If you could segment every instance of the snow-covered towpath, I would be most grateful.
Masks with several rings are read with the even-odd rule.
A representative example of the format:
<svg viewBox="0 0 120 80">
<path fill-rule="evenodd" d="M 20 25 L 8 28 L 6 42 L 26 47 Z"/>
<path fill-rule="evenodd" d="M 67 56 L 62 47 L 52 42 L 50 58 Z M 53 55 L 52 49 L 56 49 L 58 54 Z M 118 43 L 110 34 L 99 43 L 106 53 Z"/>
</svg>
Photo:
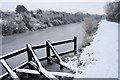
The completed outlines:
<svg viewBox="0 0 120 80">
<path fill-rule="evenodd" d="M 94 37 L 94 39 L 90 46 L 86 47 L 83 52 L 81 56 L 81 61 L 82 59 L 84 60 L 88 58 L 89 59 L 89 63 L 86 64 L 88 65 L 81 67 L 76 68 L 78 69 L 82 69 L 83 73 L 81 74 L 76 73 L 75 76 L 77 78 L 118 78 L 118 24 L 113 22 L 105 21 L 107 20 L 102 20 L 99 24 L 97 33 Z M 85 57 L 87 55 L 90 57 Z M 73 65 L 72 62 L 71 64 Z M 88 55 L 89 54 L 91 55 Z"/>
</svg>

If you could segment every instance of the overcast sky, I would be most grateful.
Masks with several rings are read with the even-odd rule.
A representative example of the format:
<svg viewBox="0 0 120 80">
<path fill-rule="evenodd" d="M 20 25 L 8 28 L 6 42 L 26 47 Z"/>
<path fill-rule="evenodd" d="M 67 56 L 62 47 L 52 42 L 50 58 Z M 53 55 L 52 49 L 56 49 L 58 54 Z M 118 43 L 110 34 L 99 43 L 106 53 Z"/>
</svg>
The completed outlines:
<svg viewBox="0 0 120 80">
<path fill-rule="evenodd" d="M 80 11 L 86 13 L 99 14 L 103 14 L 104 12 L 104 7 L 107 2 L 111 2 L 115 0 L 0 0 L 0 10 L 5 11 L 15 11 L 16 6 L 19 5 L 23 5 L 29 10 L 34 10 L 38 9 L 47 10 L 64 11 L 71 13 L 74 13 Z"/>
</svg>

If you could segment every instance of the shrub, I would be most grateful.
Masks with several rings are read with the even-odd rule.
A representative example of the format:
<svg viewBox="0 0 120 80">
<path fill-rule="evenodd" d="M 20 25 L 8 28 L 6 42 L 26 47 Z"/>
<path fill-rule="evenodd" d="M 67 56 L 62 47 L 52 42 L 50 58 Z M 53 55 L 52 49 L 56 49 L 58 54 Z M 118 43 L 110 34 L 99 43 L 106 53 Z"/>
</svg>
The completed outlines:
<svg viewBox="0 0 120 80">
<path fill-rule="evenodd" d="M 98 26 L 98 22 L 100 22 L 92 17 L 88 17 L 90 18 L 85 18 L 83 22 L 83 26 L 85 33 L 85 34 L 82 45 L 79 46 L 79 52 L 82 52 L 83 51 L 83 47 L 84 49 L 85 47 L 90 45 L 93 40 L 92 36 L 95 35 L 96 30 L 97 32 Z"/>
<path fill-rule="evenodd" d="M 88 17 L 90 18 L 85 18 L 83 23 L 84 25 L 83 26 L 85 27 L 83 27 L 87 35 L 91 36 L 94 35 L 94 34 L 96 31 L 98 27 L 97 28 L 98 24 L 99 21 L 94 19 L 93 17 Z"/>
</svg>

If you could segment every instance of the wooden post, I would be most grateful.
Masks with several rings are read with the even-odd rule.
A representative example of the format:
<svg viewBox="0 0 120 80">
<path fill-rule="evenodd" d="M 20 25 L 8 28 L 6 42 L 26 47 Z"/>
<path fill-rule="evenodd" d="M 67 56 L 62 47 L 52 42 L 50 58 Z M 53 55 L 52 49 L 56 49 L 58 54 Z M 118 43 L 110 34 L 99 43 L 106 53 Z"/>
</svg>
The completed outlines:
<svg viewBox="0 0 120 80">
<path fill-rule="evenodd" d="M 60 63 L 60 70 L 64 69 L 64 68 Z"/>
<path fill-rule="evenodd" d="M 47 59 L 47 63 L 50 63 L 50 58 L 49 60 L 50 54 L 50 48 L 46 40 L 46 49 Z"/>
<path fill-rule="evenodd" d="M 29 49 L 28 48 L 28 43 L 26 46 L 28 58 L 28 62 L 32 61 L 32 55 Z"/>
<path fill-rule="evenodd" d="M 26 44 L 26 48 L 28 57 L 28 62 L 32 61 L 32 56 L 31 52 L 28 47 L 28 44 Z M 32 74 L 28 74 L 27 77 L 30 78 L 32 77 Z M 29 69 L 32 69 L 33 68 L 30 64 L 28 65 Z"/>
<path fill-rule="evenodd" d="M 75 55 L 77 52 L 77 38 L 78 37 L 74 36 L 74 49 L 75 53 L 74 51 Z"/>
</svg>

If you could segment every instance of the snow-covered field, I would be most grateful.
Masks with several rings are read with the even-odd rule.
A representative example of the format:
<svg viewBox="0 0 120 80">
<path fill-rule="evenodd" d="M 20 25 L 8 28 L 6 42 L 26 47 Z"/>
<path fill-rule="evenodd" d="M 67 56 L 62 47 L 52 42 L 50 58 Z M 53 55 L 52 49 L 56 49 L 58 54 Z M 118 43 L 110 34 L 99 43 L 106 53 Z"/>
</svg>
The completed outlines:
<svg viewBox="0 0 120 80">
<path fill-rule="evenodd" d="M 94 36 L 93 37 L 94 39 L 90 46 L 86 47 L 83 52 L 80 58 L 80 60 L 82 63 L 82 65 L 80 66 L 77 65 L 78 63 L 77 57 L 72 58 L 68 63 L 72 66 L 73 66 L 74 70 L 78 72 L 74 75 L 76 79 L 77 78 L 118 78 L 118 24 L 113 22 L 105 21 L 107 20 L 103 20 L 99 23 L 97 34 Z M 78 73 L 83 72 L 80 74 Z"/>
</svg>

